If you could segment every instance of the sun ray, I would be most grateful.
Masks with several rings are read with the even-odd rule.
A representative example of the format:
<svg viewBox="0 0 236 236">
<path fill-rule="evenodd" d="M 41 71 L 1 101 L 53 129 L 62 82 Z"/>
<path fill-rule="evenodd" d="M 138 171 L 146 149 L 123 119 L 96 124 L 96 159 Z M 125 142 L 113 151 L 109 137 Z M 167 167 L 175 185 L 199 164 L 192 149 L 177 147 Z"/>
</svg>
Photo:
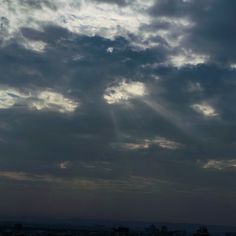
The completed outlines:
<svg viewBox="0 0 236 236">
<path fill-rule="evenodd" d="M 139 101 L 141 101 L 142 102 L 157 113 L 171 124 L 178 129 L 183 133 L 186 135 L 191 137 L 192 138 L 196 138 L 196 132 L 193 128 L 192 126 L 191 126 L 187 123 L 179 116 L 173 112 L 168 110 L 168 109 L 155 101 L 151 101 L 151 100 L 146 98 Z"/>
<path fill-rule="evenodd" d="M 121 140 L 123 135 L 123 134 L 120 128 L 119 123 L 115 114 L 115 113 L 114 109 L 111 109 L 110 112 L 110 116 L 113 124 L 114 132 L 115 136 L 117 140 Z"/>
</svg>

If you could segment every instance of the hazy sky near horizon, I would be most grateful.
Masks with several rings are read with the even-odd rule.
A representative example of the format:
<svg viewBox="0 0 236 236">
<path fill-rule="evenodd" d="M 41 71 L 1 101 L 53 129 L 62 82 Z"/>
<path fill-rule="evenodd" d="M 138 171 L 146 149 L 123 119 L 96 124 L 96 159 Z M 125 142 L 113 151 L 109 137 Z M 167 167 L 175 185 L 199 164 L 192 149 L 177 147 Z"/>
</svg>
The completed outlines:
<svg viewBox="0 0 236 236">
<path fill-rule="evenodd" d="M 0 215 L 5 216 L 79 217 L 84 218 L 164 221 L 194 223 L 235 224 L 236 212 L 236 122 L 236 56 L 235 43 L 236 1 L 231 0 L 66 0 L 0 0 L 0 204 Z"/>
</svg>

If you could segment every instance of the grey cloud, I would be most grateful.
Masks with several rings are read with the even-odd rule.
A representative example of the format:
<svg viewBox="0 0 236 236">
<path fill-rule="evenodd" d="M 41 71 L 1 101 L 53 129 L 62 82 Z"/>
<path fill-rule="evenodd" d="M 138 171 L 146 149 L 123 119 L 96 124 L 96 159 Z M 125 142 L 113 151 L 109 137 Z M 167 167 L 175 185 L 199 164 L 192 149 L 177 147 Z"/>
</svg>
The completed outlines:
<svg viewBox="0 0 236 236">
<path fill-rule="evenodd" d="M 205 53 L 210 56 L 212 61 L 226 65 L 235 61 L 234 51 L 232 50 L 235 35 L 234 32 L 233 22 L 235 21 L 234 6 L 235 3 L 230 1 L 198 1 L 188 1 L 176 0 L 172 1 L 165 0 L 161 1 L 157 1 L 155 5 L 150 10 L 150 14 L 152 14 L 154 19 L 158 19 L 159 16 L 169 17 L 173 19 L 188 19 L 193 22 L 194 25 L 188 29 L 183 31 L 182 35 L 185 39 L 183 40 L 182 47 L 188 48 L 200 53 Z"/>
<path fill-rule="evenodd" d="M 216 167 L 228 167 L 235 158 L 236 151 L 235 128 L 235 70 L 225 65 L 234 61 L 234 52 L 228 52 L 232 45 L 230 39 L 224 39 L 213 26 L 218 22 L 219 29 L 229 34 L 230 29 L 223 29 L 223 25 L 228 25 L 229 18 L 220 16 L 220 8 L 230 12 L 229 2 L 209 1 L 158 1 L 150 11 L 153 20 L 150 25 L 145 21 L 139 29 L 141 33 L 154 33 L 143 41 L 156 46 L 141 49 L 133 46 L 130 41 L 140 42 L 142 35 L 136 35 L 132 32 L 126 37 L 117 37 L 111 39 L 96 35 L 92 36 L 80 35 L 63 27 L 48 25 L 39 30 L 23 26 L 19 31 L 25 42 L 37 41 L 46 43 L 45 49 L 40 53 L 23 44 L 19 36 L 13 37 L 9 43 L 0 48 L 0 67 L 1 71 L 0 88 L 6 92 L 1 94 L 0 105 L 10 97 L 10 105 L 0 110 L 1 182 L 5 190 L 0 198 L 7 199 L 7 195 L 12 196 L 8 203 L 16 208 L 13 197 L 17 193 L 22 204 L 25 197 L 29 200 L 33 213 L 48 214 L 46 209 L 50 204 L 50 193 L 55 197 L 52 206 L 65 214 L 76 214 L 73 204 L 78 201 L 95 203 L 94 207 L 100 212 L 112 209 L 121 214 L 114 206 L 118 204 L 135 209 L 134 205 L 145 200 L 145 210 L 141 203 L 138 208 L 147 217 L 164 217 L 161 213 L 146 211 L 158 203 L 165 215 L 172 214 L 176 220 L 180 212 L 173 209 L 186 201 L 192 213 L 190 219 L 195 220 L 194 212 L 201 203 L 207 207 L 212 199 L 217 209 L 227 210 L 223 207 L 230 196 L 235 196 L 235 187 L 233 182 L 235 171 L 216 171 Z M 18 96 L 4 88 L 12 88 L 23 94 L 34 94 L 30 100 L 38 100 L 35 91 L 55 91 L 74 101 L 79 101 L 79 108 L 67 115 L 48 108 L 43 112 L 28 108 L 24 103 L 11 103 Z M 147 91 L 119 103 L 110 104 L 103 98 L 107 88 L 113 88 L 124 80 L 127 86 L 131 84 L 142 84 Z M 199 53 L 205 52 L 210 55 L 210 60 L 197 64 L 184 64 L 178 67 L 170 63 L 170 56 L 179 54 L 184 47 Z M 216 116 L 209 116 L 192 108 L 194 104 L 207 104 L 215 109 Z M 191 19 L 195 24 L 184 28 L 183 23 L 174 21 L 183 17 Z M 39 200 L 45 207 L 42 211 L 33 204 L 39 193 L 45 197 Z M 70 186 L 69 182 L 77 179 L 85 180 L 84 185 Z M 184 38 L 177 47 L 170 43 L 183 33 Z M 103 201 L 107 198 L 107 205 L 100 209 L 99 201 Z M 126 88 L 126 95 L 133 95 L 137 92 Z M 171 209 L 166 204 L 166 197 L 170 198 Z M 167 29 L 168 36 L 157 31 Z M 115 95 L 119 97 L 124 90 L 120 89 Z M 51 180 L 60 183 L 55 186 L 49 183 Z M 86 190 L 86 183 L 91 187 L 88 194 Z M 201 168 L 206 162 L 211 168 Z M 107 52 L 107 48 L 113 48 L 112 54 Z M 209 159 L 217 162 L 208 163 Z M 166 16 L 166 20 L 159 19 Z M 117 3 L 122 5 L 124 1 Z"/>
<path fill-rule="evenodd" d="M 132 1 L 130 0 L 91 0 L 99 3 L 103 3 L 116 4 L 120 6 L 125 6 L 132 3 Z"/>
</svg>

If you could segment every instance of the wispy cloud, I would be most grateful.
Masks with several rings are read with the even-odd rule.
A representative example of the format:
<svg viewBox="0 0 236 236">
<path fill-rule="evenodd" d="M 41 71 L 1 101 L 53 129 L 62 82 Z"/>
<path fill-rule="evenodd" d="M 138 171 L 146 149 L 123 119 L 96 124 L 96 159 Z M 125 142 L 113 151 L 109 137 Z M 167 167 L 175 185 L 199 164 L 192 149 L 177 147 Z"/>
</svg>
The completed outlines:
<svg viewBox="0 0 236 236">
<path fill-rule="evenodd" d="M 202 168 L 207 169 L 225 170 L 230 169 L 235 169 L 236 167 L 236 160 L 215 160 L 211 159 L 213 160 L 208 160 L 207 162 L 202 164 Z"/>
<path fill-rule="evenodd" d="M 42 91 L 37 95 L 36 99 L 37 100 L 32 103 L 32 108 L 34 108 L 38 110 L 51 110 L 58 111 L 63 113 L 70 112 L 74 112 L 75 110 L 78 106 L 78 102 L 76 102 L 63 96 L 62 94 L 56 92 L 50 91 Z"/>
<path fill-rule="evenodd" d="M 167 182 L 165 181 L 153 178 L 138 176 L 130 176 L 126 178 L 116 179 L 112 179 L 90 178 L 64 178 L 51 175 L 35 174 L 25 172 L 15 171 L 0 171 L 0 178 L 8 179 L 14 181 L 38 182 L 49 184 L 58 184 L 63 185 L 68 188 L 77 188 L 85 190 L 92 190 L 107 189 L 111 191 L 120 192 L 146 191 L 148 192 L 157 190 L 156 187 L 160 184 Z"/>
<path fill-rule="evenodd" d="M 202 54 L 197 54 L 191 51 L 187 50 L 182 50 L 179 54 L 173 55 L 170 56 L 170 61 L 172 65 L 178 68 L 179 68 L 190 65 L 195 66 L 197 65 L 206 63 L 209 59 L 209 56 Z"/>
<path fill-rule="evenodd" d="M 28 99 L 30 96 L 31 95 L 27 94 L 21 92 L 14 88 L 12 88 L 2 87 L 4 88 L 0 88 L 0 109 L 7 109 L 15 105 L 15 104 L 19 104 L 24 103 L 24 101 Z"/>
<path fill-rule="evenodd" d="M 185 146 L 179 143 L 168 139 L 163 137 L 155 137 L 151 139 L 148 138 L 144 139 L 138 139 L 134 142 L 125 142 L 120 144 L 119 146 L 124 149 L 131 150 L 137 150 L 148 149 L 153 146 L 156 146 L 162 149 L 170 150 L 174 150 L 183 148 Z"/>
<path fill-rule="evenodd" d="M 58 182 L 58 183 L 62 182 L 62 179 L 60 178 L 58 178 L 48 175 L 32 174 L 24 172 L 12 171 L 0 171 L 0 177 L 9 179 L 18 181 L 22 181 L 39 182 L 47 182 L 51 183 L 54 182 Z"/>
<path fill-rule="evenodd" d="M 36 91 L 29 90 L 29 92 L 27 93 L 18 91 L 18 90 L 14 88 L 4 87 L 0 89 L 0 109 L 8 109 L 17 105 L 24 106 L 30 109 L 35 109 L 41 111 L 41 110 L 56 111 L 54 112 L 69 113 L 74 112 L 77 107 L 78 107 L 79 103 L 70 99 L 59 93 L 50 90 Z"/>
<path fill-rule="evenodd" d="M 205 102 L 204 102 L 200 104 L 193 104 L 192 107 L 195 111 L 201 114 L 206 117 L 215 117 L 219 115 L 213 106 L 212 106 Z"/>
</svg>

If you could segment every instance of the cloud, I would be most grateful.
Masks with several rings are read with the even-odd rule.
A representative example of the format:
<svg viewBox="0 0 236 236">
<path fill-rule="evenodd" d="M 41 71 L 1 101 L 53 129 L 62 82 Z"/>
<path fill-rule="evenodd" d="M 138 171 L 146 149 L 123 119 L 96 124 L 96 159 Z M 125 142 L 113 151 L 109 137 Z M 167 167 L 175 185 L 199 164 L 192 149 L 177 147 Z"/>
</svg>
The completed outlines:
<svg viewBox="0 0 236 236">
<path fill-rule="evenodd" d="M 135 142 L 130 142 L 122 143 L 121 146 L 123 149 L 130 150 L 137 150 L 148 149 L 153 146 L 157 146 L 162 149 L 170 150 L 174 150 L 178 149 L 183 148 L 183 145 L 177 142 L 170 140 L 167 139 L 163 137 L 156 137 L 152 139 L 144 139 L 138 140 Z"/>
<path fill-rule="evenodd" d="M 108 47 L 107 49 L 107 53 L 113 53 L 114 49 L 113 47 Z"/>
<path fill-rule="evenodd" d="M 96 190 L 98 189 L 103 190 L 105 189 L 110 191 L 121 192 L 131 192 L 136 191 L 140 192 L 144 191 L 156 191 L 156 187 L 164 181 L 155 178 L 151 178 L 139 176 L 135 176 L 133 175 L 128 177 L 121 180 L 110 180 L 95 178 L 65 178 L 59 177 L 52 175 L 38 174 L 34 174 L 26 172 L 14 171 L 6 171 L 0 170 L 0 178 L 6 179 L 14 181 L 27 182 L 36 182 L 50 184 L 57 184 L 64 185 L 68 188 L 74 189 L 76 188 L 82 190 Z"/>
<path fill-rule="evenodd" d="M 126 1 L 115 2 L 126 7 L 120 8 L 113 4 L 107 4 L 111 1 L 92 1 L 68 0 L 44 1 L 38 4 L 33 3 L 29 0 L 23 1 L 16 1 L 12 0 L 1 2 L 1 6 L 0 15 L 2 16 L 1 21 L 1 26 L 5 33 L 1 35 L 2 41 L 7 41 L 15 37 L 18 37 L 18 42 L 21 43 L 19 39 L 24 40 L 21 33 L 21 28 L 29 28 L 42 31 L 45 26 L 54 25 L 64 28 L 73 33 L 91 36 L 99 35 L 105 38 L 113 39 L 120 36 L 128 38 L 130 33 L 137 35 L 140 33 L 139 28 L 142 23 L 149 21 L 149 16 L 143 13 L 143 10 L 148 8 L 151 2 L 144 3 L 141 1 L 135 1 L 131 4 L 126 4 Z"/>
<path fill-rule="evenodd" d="M 225 170 L 230 169 L 235 169 L 236 167 L 236 160 L 210 160 L 208 161 L 202 165 L 202 168 L 207 169 Z"/>
<path fill-rule="evenodd" d="M 22 40 L 22 44 L 26 49 L 31 50 L 35 52 L 42 53 L 44 53 L 45 50 L 47 45 L 45 42 L 39 40 L 39 41 L 28 40 L 24 40 L 23 42 Z"/>
<path fill-rule="evenodd" d="M 63 96 L 62 94 L 55 92 L 47 90 L 41 91 L 40 92 L 36 91 L 30 91 L 27 93 L 20 92 L 16 89 L 14 88 L 4 87 L 0 89 L 0 109 L 8 109 L 12 107 L 17 106 L 27 107 L 33 109 L 39 110 L 39 111 L 43 110 L 54 111 L 64 113 L 70 113 L 75 111 L 79 104 L 76 102 Z"/>
<path fill-rule="evenodd" d="M 78 103 L 65 97 L 61 94 L 56 92 L 48 91 L 43 91 L 39 93 L 36 98 L 36 101 L 32 102 L 32 104 L 31 106 L 37 110 L 49 110 L 61 112 L 61 113 L 74 112 L 77 107 L 78 107 Z"/>
<path fill-rule="evenodd" d="M 178 149 L 182 147 L 182 145 L 176 142 L 169 140 L 165 138 L 159 137 L 155 138 L 153 141 L 152 140 L 153 144 L 158 144 L 161 148 L 166 149 L 173 150 Z"/>
<path fill-rule="evenodd" d="M 116 168 L 113 163 L 109 162 L 110 161 L 94 160 L 80 160 L 76 159 L 78 160 L 69 160 L 61 162 L 58 165 L 59 169 L 63 171 L 65 175 L 71 176 L 74 178 L 78 177 L 78 176 L 82 178 L 94 178 L 113 179 L 112 175 Z"/>
<path fill-rule="evenodd" d="M 6 178 L 11 180 L 20 181 L 40 182 L 49 182 L 47 183 L 56 182 L 61 182 L 61 179 L 59 178 L 55 178 L 51 176 L 47 175 L 30 174 L 25 172 L 13 171 L 0 171 L 0 177 L 2 178 Z"/>
<path fill-rule="evenodd" d="M 214 108 L 210 105 L 204 102 L 205 103 L 197 104 L 193 104 L 192 107 L 195 111 L 201 114 L 206 117 L 214 117 L 218 116 L 218 114 Z"/>
<path fill-rule="evenodd" d="M 117 84 L 119 85 L 109 87 L 105 90 L 104 97 L 105 101 L 109 104 L 111 104 L 122 103 L 130 100 L 135 98 L 142 97 L 146 94 L 146 90 L 147 90 L 143 82 L 136 82 L 134 81 L 128 82 L 124 80 Z"/>
<path fill-rule="evenodd" d="M 59 163 L 59 168 L 62 169 L 66 169 L 70 167 L 71 163 L 70 161 L 66 161 Z"/>
<path fill-rule="evenodd" d="M 144 141 L 145 142 L 137 143 L 125 143 L 121 144 L 121 147 L 128 150 L 136 150 L 147 149 L 151 146 L 150 145 L 148 142 Z"/>
<path fill-rule="evenodd" d="M 202 54 L 197 54 L 191 51 L 184 50 L 180 52 L 180 54 L 175 55 L 171 55 L 170 57 L 170 61 L 172 64 L 174 66 L 178 68 L 179 68 L 190 65 L 194 66 L 198 66 L 196 65 L 207 63 L 209 56 Z"/>
<path fill-rule="evenodd" d="M 198 54 L 202 54 L 207 56 L 210 62 L 218 63 L 226 65 L 231 62 L 235 62 L 235 52 L 231 50 L 233 47 L 233 43 L 235 40 L 236 34 L 232 33 L 234 28 L 233 23 L 235 20 L 235 15 L 233 10 L 235 6 L 235 2 L 215 0 L 217 1 L 210 0 L 204 1 L 199 1 L 165 0 L 155 1 L 154 6 L 150 8 L 150 13 L 153 17 L 154 21 L 158 20 L 159 17 L 166 17 L 170 19 L 177 19 L 177 20 L 185 18 L 193 24 L 187 29 L 182 28 L 182 39 L 180 43 L 181 47 L 187 50 L 189 49 Z"/>
<path fill-rule="evenodd" d="M 187 90 L 190 92 L 203 92 L 204 90 L 204 88 L 202 86 L 200 82 L 196 82 L 190 81 L 188 82 L 188 86 Z"/>
<path fill-rule="evenodd" d="M 92 0 L 95 2 L 100 3 L 98 2 L 112 4 L 116 4 L 120 6 L 125 6 L 131 3 L 133 1 L 127 0 Z"/>
<path fill-rule="evenodd" d="M 29 98 L 29 95 L 24 93 L 19 92 L 17 89 L 13 88 L 6 88 L 2 87 L 1 89 L 0 87 L 0 109 L 8 109 L 12 107 L 16 104 L 19 104 L 25 101 L 25 99 Z"/>
</svg>

